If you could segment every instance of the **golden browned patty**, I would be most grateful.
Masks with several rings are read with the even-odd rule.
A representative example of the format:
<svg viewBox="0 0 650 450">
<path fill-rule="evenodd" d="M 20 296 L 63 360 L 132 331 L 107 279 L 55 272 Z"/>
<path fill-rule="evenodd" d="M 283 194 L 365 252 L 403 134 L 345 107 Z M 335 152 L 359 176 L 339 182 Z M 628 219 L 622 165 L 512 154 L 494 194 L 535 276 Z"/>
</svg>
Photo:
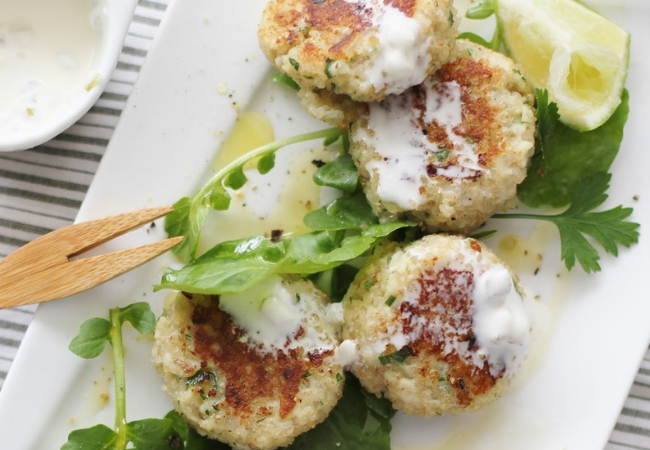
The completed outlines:
<svg viewBox="0 0 650 450">
<path fill-rule="evenodd" d="M 503 394 L 527 353 L 530 323 L 525 304 L 515 285 L 510 271 L 489 249 L 476 240 L 446 235 L 431 235 L 405 246 L 393 242 L 380 247 L 359 273 L 343 301 L 344 315 L 343 338 L 356 342 L 359 358 L 350 368 L 369 392 L 388 397 L 397 409 L 409 414 L 425 416 L 474 411 L 486 406 Z"/>
<path fill-rule="evenodd" d="M 256 323 L 240 321 L 224 311 L 220 304 L 223 299 L 218 296 L 179 294 L 166 308 L 156 327 L 152 359 L 164 382 L 164 390 L 172 400 L 175 408 L 201 434 L 228 444 L 237 449 L 271 449 L 290 444 L 296 436 L 312 428 L 326 418 L 342 394 L 344 368 L 333 354 L 340 339 L 340 321 L 329 322 L 327 313 L 328 299 L 309 282 L 296 277 L 290 277 L 278 282 L 271 297 L 264 300 L 269 305 L 251 309 L 251 314 L 262 311 L 258 321 L 268 323 L 255 330 Z"/>
<path fill-rule="evenodd" d="M 265 8 L 258 30 L 260 45 L 267 58 L 280 70 L 286 73 L 304 89 L 329 89 L 339 94 L 345 94 L 358 101 L 379 101 L 389 94 L 401 93 L 409 87 L 420 83 L 447 60 L 457 32 L 458 20 L 451 0 L 271 0 Z"/>
<path fill-rule="evenodd" d="M 498 53 L 460 39 L 452 52 L 452 58 L 433 76 L 399 96 L 391 96 L 382 102 L 369 104 L 364 115 L 352 125 L 352 154 L 358 168 L 365 193 L 376 214 L 385 220 L 404 218 L 419 221 L 430 231 L 449 231 L 470 233 L 496 212 L 508 209 L 514 205 L 517 185 L 525 178 L 528 164 L 534 150 L 535 122 L 532 91 L 512 60 Z"/>
</svg>

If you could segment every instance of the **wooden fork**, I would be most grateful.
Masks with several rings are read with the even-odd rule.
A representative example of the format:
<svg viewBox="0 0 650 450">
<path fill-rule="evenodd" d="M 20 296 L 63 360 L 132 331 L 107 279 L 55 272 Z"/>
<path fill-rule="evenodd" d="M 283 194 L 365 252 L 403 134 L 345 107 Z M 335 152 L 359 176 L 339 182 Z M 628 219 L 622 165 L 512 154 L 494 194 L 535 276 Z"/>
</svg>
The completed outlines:
<svg viewBox="0 0 650 450">
<path fill-rule="evenodd" d="M 70 259 L 127 232 L 152 221 L 169 213 L 174 209 L 170 206 L 143 209 L 96 220 L 71 225 L 49 233 L 25 245 L 0 261 L 0 309 L 10 307 L 53 300 L 84 291 L 110 280 L 149 261 L 182 241 L 182 237 L 176 237 L 137 247 L 106 254 L 73 260 Z"/>
</svg>

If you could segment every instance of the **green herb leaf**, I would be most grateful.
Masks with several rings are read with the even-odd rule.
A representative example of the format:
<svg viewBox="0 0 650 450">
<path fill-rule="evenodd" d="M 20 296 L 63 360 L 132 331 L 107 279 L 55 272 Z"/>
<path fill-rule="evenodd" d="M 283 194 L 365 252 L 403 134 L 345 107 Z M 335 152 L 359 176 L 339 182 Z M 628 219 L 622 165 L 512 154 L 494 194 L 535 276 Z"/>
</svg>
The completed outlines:
<svg viewBox="0 0 650 450">
<path fill-rule="evenodd" d="M 166 414 L 165 418 L 170 420 L 174 429 L 178 434 L 184 443 L 184 450 L 230 450 L 231 447 L 225 444 L 215 440 L 212 440 L 200 435 L 190 426 L 185 422 L 180 414 L 173 410 Z"/>
<path fill-rule="evenodd" d="M 140 333 L 144 335 L 154 333 L 156 322 L 156 318 L 153 312 L 152 312 L 149 304 L 145 302 L 137 302 L 139 303 L 134 303 L 120 309 L 120 317 L 123 322 L 127 321 Z"/>
<path fill-rule="evenodd" d="M 312 274 L 309 278 L 319 289 L 327 294 L 331 302 L 337 303 L 341 301 L 347 292 L 359 269 L 351 264 L 343 264 L 332 269 Z"/>
<path fill-rule="evenodd" d="M 623 132 L 629 111 L 628 101 L 629 97 L 628 91 L 623 92 L 621 103 L 611 118 L 597 129 L 587 132 L 581 132 L 571 129 L 560 122 L 557 107 L 554 103 L 548 103 L 548 95 L 546 91 L 536 90 L 538 136 L 536 150 L 531 162 L 526 179 L 519 185 L 517 195 L 522 202 L 531 207 L 560 207 L 568 205 L 571 201 L 571 193 L 582 179 L 597 172 L 607 172 L 618 153 L 623 136 Z"/>
<path fill-rule="evenodd" d="M 182 242 L 174 247 L 172 251 L 184 261 L 190 260 L 195 254 L 201 229 L 203 226 L 207 217 L 208 209 L 203 202 L 194 202 L 188 197 L 183 197 L 174 204 L 174 210 L 166 216 L 164 228 L 169 237 L 180 236 L 184 237 Z"/>
<path fill-rule="evenodd" d="M 289 76 L 286 74 L 282 72 L 278 72 L 273 75 L 272 80 L 279 83 L 284 85 L 296 91 L 300 91 L 300 86 Z"/>
<path fill-rule="evenodd" d="M 290 64 L 294 69 L 294 70 L 298 71 L 300 66 L 299 62 L 293 58 L 289 58 L 289 62 Z"/>
<path fill-rule="evenodd" d="M 491 48 L 491 44 L 482 37 L 480 35 L 470 32 L 463 32 L 463 33 L 458 34 L 457 39 L 465 39 L 482 46 L 487 48 Z"/>
<path fill-rule="evenodd" d="M 218 387 L 216 375 L 215 373 L 207 371 L 202 371 L 200 370 L 190 377 L 187 378 L 185 384 L 189 386 L 193 386 L 203 382 L 203 381 L 210 380 L 212 388 L 217 389 Z"/>
<path fill-rule="evenodd" d="M 399 350 L 390 354 L 386 355 L 382 355 L 378 357 L 381 364 L 385 365 L 393 361 L 400 363 L 403 363 L 413 352 L 411 348 L 406 346 Z"/>
<path fill-rule="evenodd" d="M 471 4 L 466 11 L 465 16 L 466 18 L 476 20 L 480 20 L 485 19 L 491 16 L 495 13 L 494 0 L 481 0 Z"/>
<path fill-rule="evenodd" d="M 287 450 L 330 450 L 334 449 L 351 450 L 390 450 L 390 434 L 392 427 L 389 419 L 395 412 L 389 413 L 388 409 L 392 409 L 384 400 L 380 399 L 375 403 L 368 399 L 375 396 L 366 392 L 355 377 L 347 374 L 345 383 L 343 396 L 326 420 L 311 430 L 297 437 Z"/>
<path fill-rule="evenodd" d="M 225 178 L 224 182 L 224 186 L 232 189 L 237 190 L 244 186 L 247 180 L 247 178 L 243 171 L 243 164 L 242 166 L 238 166 L 232 169 L 232 170 Z"/>
<path fill-rule="evenodd" d="M 274 168 L 275 164 L 275 153 L 270 153 L 260 158 L 257 164 L 257 169 L 259 173 L 263 175 L 268 173 Z"/>
<path fill-rule="evenodd" d="M 91 359 L 100 355 L 104 349 L 106 344 L 109 340 L 111 325 L 110 321 L 102 318 L 90 318 L 81 324 L 79 333 L 73 338 L 69 346 L 70 350 L 77 355 L 85 359 Z"/>
<path fill-rule="evenodd" d="M 270 170 L 274 163 L 273 157 L 269 155 L 286 146 L 315 139 L 326 139 L 338 138 L 346 133 L 336 127 L 323 130 L 294 136 L 259 147 L 234 160 L 218 172 L 192 197 L 184 197 L 176 203 L 177 210 L 166 217 L 165 224 L 165 229 L 170 237 L 183 235 L 184 239 L 182 243 L 174 247 L 173 252 L 184 261 L 191 261 L 195 256 L 201 232 L 206 220 L 209 208 L 217 210 L 226 210 L 230 207 L 231 197 L 226 188 L 239 189 L 246 183 L 247 179 L 242 168 L 250 161 L 260 158 L 262 171 Z"/>
<path fill-rule="evenodd" d="M 178 446 L 180 442 L 180 437 L 173 427 L 172 421 L 168 419 L 145 419 L 127 423 L 127 439 L 133 444 L 135 449 L 140 450 L 165 450 L 183 448 Z"/>
<path fill-rule="evenodd" d="M 117 434 L 111 429 L 104 425 L 100 424 L 90 428 L 75 430 L 68 435 L 68 440 L 61 448 L 61 450 L 114 450 Z"/>
<path fill-rule="evenodd" d="M 324 206 L 308 213 L 304 216 L 303 221 L 306 226 L 314 230 L 342 230 L 366 227 L 378 223 L 378 220 L 368 203 L 364 194 L 360 192 L 351 196 L 345 195 L 336 199 Z"/>
<path fill-rule="evenodd" d="M 180 269 L 169 269 L 164 273 L 160 284 L 153 289 L 173 289 L 202 294 L 224 294 L 244 291 L 273 274 L 286 274 L 293 273 L 306 275 L 331 269 L 360 256 L 373 247 L 381 240 L 396 230 L 414 225 L 406 222 L 394 222 L 384 224 L 372 225 L 354 235 L 346 237 L 340 242 L 336 242 L 329 232 L 323 231 L 309 233 L 285 238 L 275 242 L 268 238 L 257 236 L 218 244 L 199 258 Z"/>
<path fill-rule="evenodd" d="M 375 416 L 382 419 L 389 420 L 393 418 L 397 412 L 392 406 L 392 404 L 390 400 L 384 397 L 379 397 L 374 394 L 370 393 L 364 389 L 362 389 L 362 393 L 364 397 L 365 403 L 368 408 L 371 412 Z"/>
<path fill-rule="evenodd" d="M 357 190 L 358 184 L 358 173 L 352 157 L 346 153 L 341 155 L 319 168 L 314 172 L 313 179 L 316 184 L 322 186 L 329 186 L 351 194 Z"/>
<path fill-rule="evenodd" d="M 218 184 L 213 186 L 209 193 L 207 197 L 207 203 L 209 207 L 217 211 L 223 211 L 228 210 L 231 200 L 231 196 L 224 186 Z M 197 210 L 207 211 L 204 204 L 197 204 Z M 193 216 L 196 220 L 197 215 L 196 212 Z"/>
<path fill-rule="evenodd" d="M 325 63 L 325 66 L 324 71 L 328 79 L 329 78 L 333 78 L 335 74 L 333 70 L 333 66 L 335 62 L 335 61 L 328 58 Z"/>
<path fill-rule="evenodd" d="M 628 247 L 638 242 L 639 233 L 638 229 L 640 225 L 626 220 L 633 212 L 632 208 L 626 208 L 618 206 L 609 210 L 597 212 L 591 211 L 603 203 L 608 197 L 606 193 L 612 175 L 602 172 L 596 172 L 579 181 L 569 193 L 570 197 L 570 206 L 562 213 L 554 215 L 524 214 L 496 214 L 493 218 L 523 218 L 550 221 L 557 226 L 560 234 L 561 248 L 561 258 L 565 263 L 567 269 L 571 270 L 577 260 L 586 273 L 595 272 L 600 270 L 598 251 L 586 237 L 590 237 L 603 247 L 605 251 L 615 256 L 618 256 L 618 245 Z"/>
</svg>

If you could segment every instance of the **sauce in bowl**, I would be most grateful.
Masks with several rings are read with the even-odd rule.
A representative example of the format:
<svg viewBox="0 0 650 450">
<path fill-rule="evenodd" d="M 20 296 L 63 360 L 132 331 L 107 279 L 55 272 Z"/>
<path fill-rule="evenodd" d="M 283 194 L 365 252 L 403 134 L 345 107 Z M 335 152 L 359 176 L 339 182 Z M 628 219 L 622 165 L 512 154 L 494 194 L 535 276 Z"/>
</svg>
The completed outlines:
<svg viewBox="0 0 650 450">
<path fill-rule="evenodd" d="M 101 93 L 116 62 L 133 9 L 133 0 L 40 0 L 0 0 L 0 151 L 18 150 L 33 147 L 53 137 L 71 125 L 89 109 Z M 129 20 L 121 27 L 119 33 L 113 33 L 113 20 Z M 114 10 L 121 7 L 123 17 L 113 17 Z M 118 40 L 119 46 L 109 45 L 111 40 Z M 109 64 L 104 64 L 107 57 L 112 58 Z"/>
</svg>

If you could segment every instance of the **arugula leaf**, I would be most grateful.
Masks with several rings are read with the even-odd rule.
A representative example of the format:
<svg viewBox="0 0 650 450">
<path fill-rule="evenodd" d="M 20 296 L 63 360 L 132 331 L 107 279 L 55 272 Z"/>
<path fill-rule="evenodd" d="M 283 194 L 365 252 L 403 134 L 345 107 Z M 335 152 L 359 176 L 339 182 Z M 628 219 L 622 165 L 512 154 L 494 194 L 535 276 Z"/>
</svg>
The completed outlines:
<svg viewBox="0 0 650 450">
<path fill-rule="evenodd" d="M 378 219 L 374 214 L 363 193 L 361 192 L 352 195 L 345 195 L 334 200 L 326 205 L 308 213 L 304 216 L 303 221 L 306 226 L 314 230 L 344 230 L 354 228 L 362 228 L 378 223 Z"/>
<path fill-rule="evenodd" d="M 257 169 L 259 173 L 263 175 L 268 173 L 274 168 L 275 164 L 275 153 L 270 153 L 260 158 L 257 164 Z"/>
<path fill-rule="evenodd" d="M 173 252 L 184 261 L 191 261 L 195 256 L 201 231 L 205 223 L 210 208 L 217 210 L 227 210 L 230 205 L 231 197 L 227 188 L 235 190 L 241 188 L 248 180 L 242 169 L 248 162 L 259 158 L 257 169 L 263 174 L 271 170 L 274 165 L 274 159 L 271 155 L 280 149 L 289 145 L 316 139 L 323 139 L 329 143 L 333 143 L 346 133 L 336 127 L 323 130 L 294 136 L 259 147 L 234 160 L 219 171 L 192 197 L 185 197 L 174 203 L 175 211 L 168 215 L 165 220 L 165 230 L 170 237 L 184 236 L 183 242 L 173 248 Z"/>
<path fill-rule="evenodd" d="M 349 287 L 360 269 L 350 264 L 343 264 L 332 269 L 316 273 L 309 276 L 309 278 L 319 289 L 327 294 L 331 302 L 336 303 L 341 301 L 347 292 Z"/>
<path fill-rule="evenodd" d="M 297 437 L 287 450 L 329 450 L 333 449 L 348 450 L 390 450 L 390 433 L 392 428 L 390 420 L 395 413 L 387 399 L 380 399 L 366 391 L 355 377 L 347 374 L 345 383 L 343 396 L 326 420 L 311 430 Z"/>
<path fill-rule="evenodd" d="M 314 172 L 313 179 L 316 184 L 322 186 L 327 186 L 335 188 L 348 193 L 353 193 L 357 190 L 359 177 L 355 164 L 352 158 L 348 153 L 344 153 L 333 160 L 320 167 Z"/>
<path fill-rule="evenodd" d="M 607 253 L 617 256 L 619 244 L 627 248 L 638 241 L 639 234 L 638 229 L 640 225 L 626 220 L 633 212 L 632 208 L 625 208 L 620 205 L 609 210 L 596 212 L 592 211 L 603 203 L 608 197 L 606 193 L 611 178 L 610 174 L 603 172 L 596 172 L 579 181 L 569 193 L 570 206 L 564 212 L 554 215 L 526 214 L 495 214 L 493 218 L 524 218 L 550 221 L 557 226 L 560 234 L 561 248 L 561 258 L 565 263 L 568 270 L 573 269 L 576 259 L 586 273 L 601 271 L 599 263 L 600 255 L 587 236 L 599 243 Z"/>
<path fill-rule="evenodd" d="M 568 205 L 571 200 L 571 192 L 582 179 L 589 175 L 600 171 L 607 172 L 618 153 L 623 136 L 623 132 L 629 111 L 628 101 L 630 97 L 626 89 L 623 93 L 621 103 L 610 119 L 597 129 L 587 132 L 580 132 L 572 129 L 561 123 L 556 104 L 548 102 L 548 95 L 546 91 L 536 90 L 537 116 L 537 139 L 536 150 L 531 162 L 526 179 L 518 186 L 517 197 L 528 206 L 537 208 L 544 207 L 560 207 Z"/>
<path fill-rule="evenodd" d="M 247 178 L 243 170 L 243 165 L 235 167 L 224 177 L 223 186 L 224 186 L 233 190 L 237 190 L 244 186 L 247 181 Z"/>
<path fill-rule="evenodd" d="M 407 222 L 394 222 L 390 223 L 372 225 L 340 241 L 326 231 L 318 231 L 285 238 L 277 241 L 261 236 L 256 236 L 218 244 L 203 255 L 180 269 L 167 269 L 163 275 L 160 283 L 153 290 L 173 289 L 202 294 L 224 294 L 244 291 L 271 275 L 293 273 L 306 275 L 331 269 L 362 255 L 394 231 L 414 225 Z"/>
</svg>

